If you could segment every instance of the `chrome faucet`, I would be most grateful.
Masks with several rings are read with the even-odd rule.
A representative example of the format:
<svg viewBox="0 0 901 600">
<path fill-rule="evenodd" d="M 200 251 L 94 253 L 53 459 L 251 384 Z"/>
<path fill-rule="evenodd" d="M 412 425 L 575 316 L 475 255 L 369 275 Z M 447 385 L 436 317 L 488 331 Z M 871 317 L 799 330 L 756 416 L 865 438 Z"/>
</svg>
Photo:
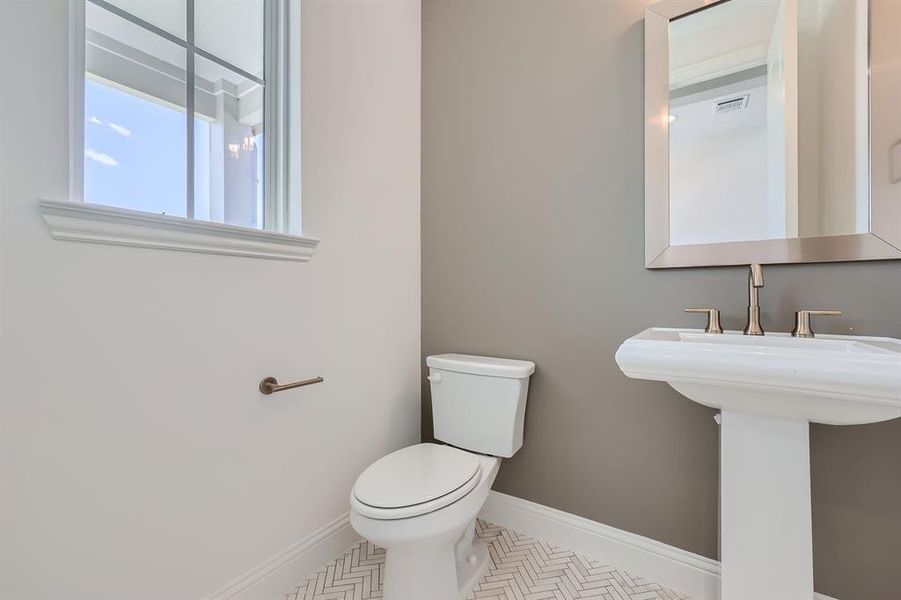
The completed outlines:
<svg viewBox="0 0 901 600">
<path fill-rule="evenodd" d="M 743 331 L 745 335 L 751 335 L 760 336 L 764 335 L 764 331 L 760 323 L 760 308 L 758 294 L 758 289 L 764 286 L 763 270 L 761 265 L 756 263 L 752 263 L 749 268 L 748 284 L 749 294 L 749 301 L 747 309 L 748 317 L 747 324 Z"/>
</svg>

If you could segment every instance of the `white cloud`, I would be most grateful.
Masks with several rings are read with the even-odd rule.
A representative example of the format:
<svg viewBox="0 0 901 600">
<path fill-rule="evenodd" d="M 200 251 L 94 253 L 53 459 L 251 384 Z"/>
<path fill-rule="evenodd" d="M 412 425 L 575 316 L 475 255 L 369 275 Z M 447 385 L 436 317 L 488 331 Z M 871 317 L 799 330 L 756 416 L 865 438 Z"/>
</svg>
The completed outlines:
<svg viewBox="0 0 901 600">
<path fill-rule="evenodd" d="M 97 151 L 88 147 L 85 151 L 85 157 L 105 166 L 115 167 L 119 165 L 119 161 L 113 157 L 105 153 Z"/>
<path fill-rule="evenodd" d="M 96 116 L 92 116 L 87 120 L 91 123 L 97 125 L 102 125 L 102 121 L 98 118 Z"/>
<path fill-rule="evenodd" d="M 132 133 L 129 129 L 121 125 L 109 121 L 108 126 L 109 128 L 118 134 L 124 137 L 130 137 Z"/>
</svg>

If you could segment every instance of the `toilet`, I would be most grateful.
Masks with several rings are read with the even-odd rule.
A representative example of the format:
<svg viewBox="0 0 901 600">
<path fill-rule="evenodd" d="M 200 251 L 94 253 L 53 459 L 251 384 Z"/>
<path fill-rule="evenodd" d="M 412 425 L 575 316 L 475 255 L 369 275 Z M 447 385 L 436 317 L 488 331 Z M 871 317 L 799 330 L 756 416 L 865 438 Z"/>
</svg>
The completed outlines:
<svg viewBox="0 0 901 600">
<path fill-rule="evenodd" d="M 475 519 L 486 500 L 499 468 L 501 458 L 513 456 L 522 445 L 524 418 L 529 379 L 535 368 L 534 362 L 457 354 L 443 354 L 426 358 L 432 397 L 434 437 L 445 444 L 422 443 L 401 449 L 374 462 L 358 478 L 351 493 L 351 524 L 360 535 L 387 550 L 383 600 L 458 600 L 463 598 L 483 572 L 489 561 L 487 547 L 474 536 Z"/>
</svg>

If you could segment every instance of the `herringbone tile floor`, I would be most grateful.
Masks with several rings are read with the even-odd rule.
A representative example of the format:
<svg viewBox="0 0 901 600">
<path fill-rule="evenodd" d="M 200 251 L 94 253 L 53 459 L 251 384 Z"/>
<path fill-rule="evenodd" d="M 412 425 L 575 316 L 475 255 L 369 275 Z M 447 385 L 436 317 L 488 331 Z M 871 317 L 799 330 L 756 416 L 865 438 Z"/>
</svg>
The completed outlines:
<svg viewBox="0 0 901 600">
<path fill-rule="evenodd" d="M 478 536 L 489 548 L 490 560 L 488 569 L 467 598 L 471 600 L 568 600 L 586 598 L 602 600 L 683 600 L 687 597 L 641 578 L 632 576 L 615 568 L 480 520 L 476 528 Z M 365 541 L 354 545 L 337 558 L 329 562 L 295 589 L 284 596 L 283 600 L 355 600 L 381 598 L 381 589 L 384 576 L 384 551 Z"/>
</svg>

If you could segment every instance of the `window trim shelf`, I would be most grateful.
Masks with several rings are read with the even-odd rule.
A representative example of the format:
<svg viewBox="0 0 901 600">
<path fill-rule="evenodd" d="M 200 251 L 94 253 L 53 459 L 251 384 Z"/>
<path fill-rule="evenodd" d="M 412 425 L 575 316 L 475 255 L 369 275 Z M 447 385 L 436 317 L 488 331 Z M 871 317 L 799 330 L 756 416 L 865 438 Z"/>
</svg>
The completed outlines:
<svg viewBox="0 0 901 600">
<path fill-rule="evenodd" d="M 38 200 L 38 208 L 53 238 L 59 240 L 105 244 L 288 261 L 305 262 L 310 260 L 319 241 L 315 238 L 264 231 L 230 225 L 191 220 L 181 217 L 156 214 L 73 201 Z"/>
</svg>

